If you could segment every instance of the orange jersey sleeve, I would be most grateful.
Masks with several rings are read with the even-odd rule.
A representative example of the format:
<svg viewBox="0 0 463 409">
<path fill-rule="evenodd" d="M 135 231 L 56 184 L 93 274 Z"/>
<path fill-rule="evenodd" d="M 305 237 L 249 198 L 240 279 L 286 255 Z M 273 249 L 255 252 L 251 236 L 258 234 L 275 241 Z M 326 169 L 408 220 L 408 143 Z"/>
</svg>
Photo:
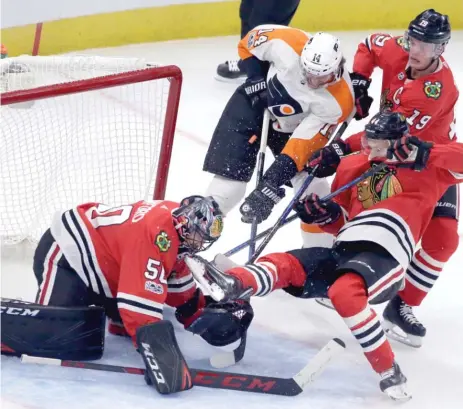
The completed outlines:
<svg viewBox="0 0 463 409">
<path fill-rule="evenodd" d="M 383 68 L 387 62 L 388 54 L 386 44 L 393 38 L 390 34 L 379 33 L 368 36 L 363 42 L 359 44 L 357 51 L 354 57 L 353 70 L 355 72 L 361 74 L 367 78 L 370 78 L 375 67 Z"/>
<path fill-rule="evenodd" d="M 289 27 L 276 25 L 261 25 L 250 31 L 238 44 L 238 52 L 241 59 L 245 60 L 254 56 L 260 60 L 265 61 L 277 62 L 281 59 L 288 53 L 294 53 L 300 55 L 304 46 L 309 39 L 309 35 L 301 30 Z"/>
</svg>

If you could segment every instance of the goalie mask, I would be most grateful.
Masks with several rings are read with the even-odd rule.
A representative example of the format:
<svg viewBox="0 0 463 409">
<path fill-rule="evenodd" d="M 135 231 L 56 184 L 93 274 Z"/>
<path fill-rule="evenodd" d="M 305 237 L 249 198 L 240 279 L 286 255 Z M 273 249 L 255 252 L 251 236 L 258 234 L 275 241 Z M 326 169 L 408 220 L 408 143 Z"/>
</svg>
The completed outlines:
<svg viewBox="0 0 463 409">
<path fill-rule="evenodd" d="M 182 242 L 182 246 L 190 252 L 194 253 L 205 250 L 211 246 L 221 235 L 223 228 L 223 217 L 218 205 L 212 197 L 190 196 L 182 200 L 179 207 L 172 212 L 176 229 Z"/>
</svg>

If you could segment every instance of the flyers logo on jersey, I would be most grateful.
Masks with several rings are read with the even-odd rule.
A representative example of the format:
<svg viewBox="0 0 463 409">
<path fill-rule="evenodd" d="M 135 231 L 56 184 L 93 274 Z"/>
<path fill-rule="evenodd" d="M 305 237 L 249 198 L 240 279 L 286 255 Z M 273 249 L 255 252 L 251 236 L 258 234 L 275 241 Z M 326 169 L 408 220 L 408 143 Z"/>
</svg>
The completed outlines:
<svg viewBox="0 0 463 409">
<path fill-rule="evenodd" d="M 442 85 L 440 82 L 436 81 L 437 82 L 426 81 L 424 84 L 424 90 L 426 97 L 434 99 L 438 99 L 441 95 Z"/>
<path fill-rule="evenodd" d="M 162 231 L 156 236 L 155 243 L 161 252 L 167 252 L 171 246 L 171 241 L 168 236 L 166 232 Z"/>
</svg>

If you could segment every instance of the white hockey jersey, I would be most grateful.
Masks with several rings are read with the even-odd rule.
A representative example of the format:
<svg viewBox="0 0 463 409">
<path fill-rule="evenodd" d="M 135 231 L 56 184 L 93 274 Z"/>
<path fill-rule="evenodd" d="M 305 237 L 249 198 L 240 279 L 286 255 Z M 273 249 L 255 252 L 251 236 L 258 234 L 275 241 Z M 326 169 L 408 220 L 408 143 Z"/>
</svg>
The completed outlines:
<svg viewBox="0 0 463 409">
<path fill-rule="evenodd" d="M 281 153 L 292 158 L 299 171 L 305 166 L 312 153 L 321 148 L 326 144 L 330 132 L 335 126 L 354 114 L 355 102 L 353 89 L 348 72 L 345 70 L 340 80 L 323 88 L 311 89 L 305 84 L 300 67 L 300 56 L 305 44 L 310 38 L 310 34 L 298 29 L 276 25 L 261 25 L 249 32 L 240 42 L 238 47 L 240 58 L 244 60 L 254 57 L 262 61 L 266 61 L 270 63 L 267 79 L 269 109 L 275 121 L 273 125 L 276 130 L 293 134 Z"/>
</svg>

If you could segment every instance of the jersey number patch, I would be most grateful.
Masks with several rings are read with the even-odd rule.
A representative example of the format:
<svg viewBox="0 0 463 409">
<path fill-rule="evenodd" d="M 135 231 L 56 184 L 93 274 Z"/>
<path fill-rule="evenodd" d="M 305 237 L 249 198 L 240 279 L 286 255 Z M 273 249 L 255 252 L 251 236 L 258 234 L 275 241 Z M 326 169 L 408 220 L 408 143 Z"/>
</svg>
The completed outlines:
<svg viewBox="0 0 463 409">
<path fill-rule="evenodd" d="M 90 222 L 95 229 L 101 227 L 114 225 L 118 225 L 122 224 L 127 221 L 130 217 L 133 207 L 132 205 L 125 205 L 117 207 L 111 207 L 100 203 L 97 207 L 90 208 L 86 213 L 87 216 Z"/>
<path fill-rule="evenodd" d="M 167 280 L 165 278 L 165 271 L 160 261 L 150 258 L 149 258 L 147 262 L 146 269 L 144 275 L 146 279 L 150 280 L 154 280 L 159 279 L 159 282 L 163 284 L 167 284 Z"/>
</svg>

